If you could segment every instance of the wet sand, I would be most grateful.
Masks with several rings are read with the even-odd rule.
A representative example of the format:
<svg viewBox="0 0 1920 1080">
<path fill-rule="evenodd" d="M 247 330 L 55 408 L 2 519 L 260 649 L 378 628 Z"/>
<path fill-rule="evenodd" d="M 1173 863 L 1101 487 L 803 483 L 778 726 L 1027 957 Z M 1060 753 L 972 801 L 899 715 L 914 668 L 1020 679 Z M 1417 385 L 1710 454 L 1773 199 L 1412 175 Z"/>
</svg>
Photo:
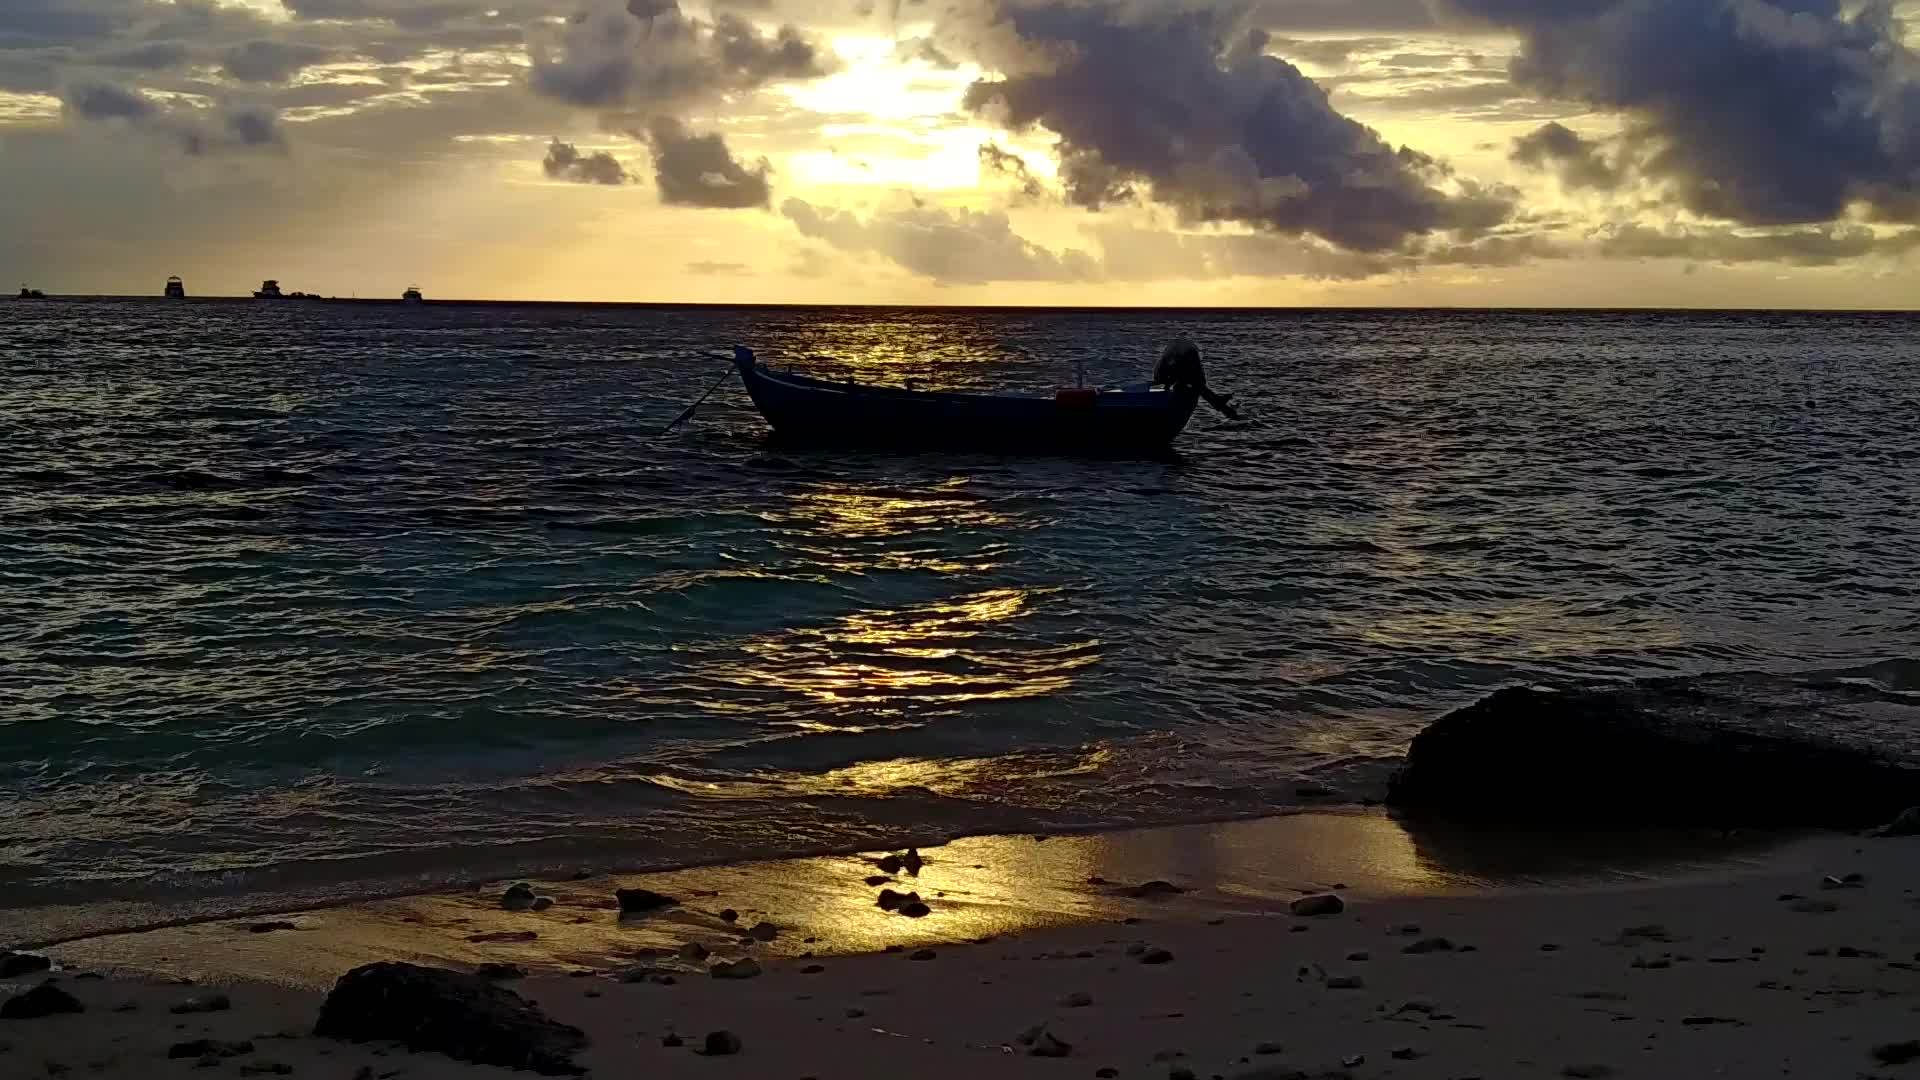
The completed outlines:
<svg viewBox="0 0 1920 1080">
<path fill-rule="evenodd" d="M 1819 1076 L 1899 1075 L 1873 1058 L 1874 1046 L 1919 1037 L 1920 842 L 1846 837 L 1559 837 L 1408 830 L 1379 814 L 1335 814 L 1091 836 L 977 838 L 927 850 L 919 875 L 883 873 L 874 854 L 535 884 L 556 903 L 539 913 L 500 910 L 500 887 L 67 942 L 47 950 L 66 967 L 108 973 L 107 979 L 58 978 L 88 1006 L 85 1014 L 0 1022 L 0 1074 L 113 1076 L 266 1074 L 287 1065 L 299 1076 L 416 1078 L 498 1071 L 393 1049 L 310 1038 L 323 986 L 356 963 L 396 959 L 453 966 L 514 962 L 531 974 L 508 985 L 593 1038 L 579 1062 L 596 1076 L 866 1077 L 1097 1076 L 1289 1077 Z M 757 956 L 766 970 L 754 979 L 719 980 L 676 951 L 693 940 L 722 957 Z M 683 906 L 651 917 L 621 919 L 611 900 L 615 885 L 672 893 Z M 166 1054 L 173 1043 L 203 1037 L 253 1044 L 208 1066 Z M 880 887 L 917 891 L 932 910 L 916 920 L 874 906 Z M 176 1015 L 168 1007 L 217 985 L 233 999 L 229 1011 Z M 1321 891 L 1343 897 L 1341 914 L 1297 918 L 1288 902 Z M 1064 1057 L 1034 1057 L 1020 1036 L 1039 1026 L 1070 1049 Z M 740 1053 L 716 1058 L 696 1052 L 710 1030 L 737 1034 Z M 779 927 L 772 942 L 742 942 L 741 930 L 764 921 Z M 671 983 L 619 979 L 637 966 L 674 974 Z M 1158 880 L 1186 891 L 1131 895 L 1129 887 Z M 1823 876 L 1864 875 L 1857 886 L 1823 888 Z"/>
</svg>

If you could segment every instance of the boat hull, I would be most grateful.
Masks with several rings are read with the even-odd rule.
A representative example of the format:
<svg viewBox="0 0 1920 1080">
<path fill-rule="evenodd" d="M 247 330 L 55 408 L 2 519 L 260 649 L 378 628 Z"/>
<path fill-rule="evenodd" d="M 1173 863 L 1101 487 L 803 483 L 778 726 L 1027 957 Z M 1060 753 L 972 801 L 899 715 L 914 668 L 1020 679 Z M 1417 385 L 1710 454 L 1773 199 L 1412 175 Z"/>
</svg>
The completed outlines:
<svg viewBox="0 0 1920 1080">
<path fill-rule="evenodd" d="M 768 369 L 741 349 L 735 358 L 750 398 L 780 441 L 807 445 L 1102 455 L 1154 454 L 1166 451 L 1189 422 L 1197 401 L 1196 393 L 1161 390 L 1141 392 L 1113 391 L 1055 398 L 926 392 L 823 380 Z"/>
</svg>

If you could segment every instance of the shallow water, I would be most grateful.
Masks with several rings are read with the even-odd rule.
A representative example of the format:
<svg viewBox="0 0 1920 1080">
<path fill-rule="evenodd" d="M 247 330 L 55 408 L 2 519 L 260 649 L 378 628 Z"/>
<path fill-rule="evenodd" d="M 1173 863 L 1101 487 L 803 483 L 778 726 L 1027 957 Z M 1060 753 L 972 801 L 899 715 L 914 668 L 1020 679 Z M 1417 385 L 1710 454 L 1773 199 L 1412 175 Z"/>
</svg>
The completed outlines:
<svg viewBox="0 0 1920 1080">
<path fill-rule="evenodd" d="M 899 837 L 1195 820 L 1378 795 L 1393 758 L 1426 720 L 1510 682 L 1734 669 L 1797 670 L 1915 656 L 1920 645 L 1920 317 L 1877 315 L 1331 312 L 1143 313 L 55 302 L 0 306 L 0 893 L 19 908 L 104 899 L 215 907 L 236 894 L 350 895 L 588 863 L 637 868 L 880 844 Z M 1072 378 L 1135 382 L 1176 332 L 1201 340 L 1214 384 L 1236 392 L 1257 423 L 1241 431 L 1202 414 L 1167 461 L 1103 462 L 802 452 L 772 446 L 736 384 L 722 389 L 682 435 L 656 433 L 723 370 L 709 353 L 738 339 L 801 369 L 930 386 L 1046 388 Z"/>
</svg>

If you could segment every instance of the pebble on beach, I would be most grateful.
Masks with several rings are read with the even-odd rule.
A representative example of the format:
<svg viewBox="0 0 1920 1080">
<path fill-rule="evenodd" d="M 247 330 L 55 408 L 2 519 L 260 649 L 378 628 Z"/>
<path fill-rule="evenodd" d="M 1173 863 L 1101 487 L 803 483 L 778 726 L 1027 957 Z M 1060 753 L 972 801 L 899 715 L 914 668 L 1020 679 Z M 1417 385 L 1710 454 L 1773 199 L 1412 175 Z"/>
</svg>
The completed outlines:
<svg viewBox="0 0 1920 1080">
<path fill-rule="evenodd" d="M 49 957 L 36 953 L 12 951 L 0 951 L 0 978 L 10 978 L 50 970 L 52 964 Z"/>
<path fill-rule="evenodd" d="M 704 1041 L 702 1053 L 708 1056 L 726 1056 L 739 1053 L 742 1048 L 742 1041 L 736 1034 L 726 1030 L 717 1030 L 708 1033 Z"/>
<path fill-rule="evenodd" d="M 231 1002 L 227 995 L 219 993 L 191 997 L 171 1007 L 170 1012 L 177 1014 L 191 1014 L 224 1011 L 231 1009 Z"/>
<path fill-rule="evenodd" d="M 1342 913 L 1345 909 L 1345 902 L 1341 897 L 1331 894 L 1316 894 L 1298 898 L 1292 901 L 1289 906 L 1291 914 L 1301 917 L 1313 917 L 1328 916 Z"/>
<path fill-rule="evenodd" d="M 520 882 L 507 887 L 500 900 L 500 908 L 511 911 L 523 911 L 531 908 L 536 898 L 535 890 L 529 883 Z"/>
<path fill-rule="evenodd" d="M 622 915 L 646 913 L 678 905 L 678 900 L 670 896 L 642 888 L 616 889 L 615 897 Z"/>
<path fill-rule="evenodd" d="M 35 1019 L 58 1014 L 81 1013 L 85 1008 L 75 997 L 48 980 L 21 994 L 11 997 L 0 1003 L 0 1019 Z"/>
<path fill-rule="evenodd" d="M 713 963 L 709 970 L 711 977 L 722 979 L 745 979 L 755 977 L 762 973 L 762 966 L 752 957 L 745 957 L 732 961 L 718 960 Z"/>
<path fill-rule="evenodd" d="M 759 922 L 746 932 L 747 937 L 760 942 L 771 942 L 777 938 L 779 931 L 775 925 L 765 922 Z"/>
</svg>

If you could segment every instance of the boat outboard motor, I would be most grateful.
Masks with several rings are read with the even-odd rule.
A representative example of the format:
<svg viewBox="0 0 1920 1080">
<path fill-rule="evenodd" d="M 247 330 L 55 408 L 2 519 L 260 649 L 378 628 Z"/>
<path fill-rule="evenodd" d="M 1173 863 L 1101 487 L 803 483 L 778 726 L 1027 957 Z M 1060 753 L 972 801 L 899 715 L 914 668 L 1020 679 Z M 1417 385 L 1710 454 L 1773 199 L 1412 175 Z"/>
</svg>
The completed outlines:
<svg viewBox="0 0 1920 1080">
<path fill-rule="evenodd" d="M 1154 383 L 1178 390 L 1186 389 L 1195 392 L 1214 409 L 1230 419 L 1241 419 L 1231 404 L 1232 394 L 1222 395 L 1212 392 L 1207 385 L 1199 347 L 1189 339 L 1181 337 L 1168 344 L 1163 352 L 1154 374 Z"/>
</svg>

